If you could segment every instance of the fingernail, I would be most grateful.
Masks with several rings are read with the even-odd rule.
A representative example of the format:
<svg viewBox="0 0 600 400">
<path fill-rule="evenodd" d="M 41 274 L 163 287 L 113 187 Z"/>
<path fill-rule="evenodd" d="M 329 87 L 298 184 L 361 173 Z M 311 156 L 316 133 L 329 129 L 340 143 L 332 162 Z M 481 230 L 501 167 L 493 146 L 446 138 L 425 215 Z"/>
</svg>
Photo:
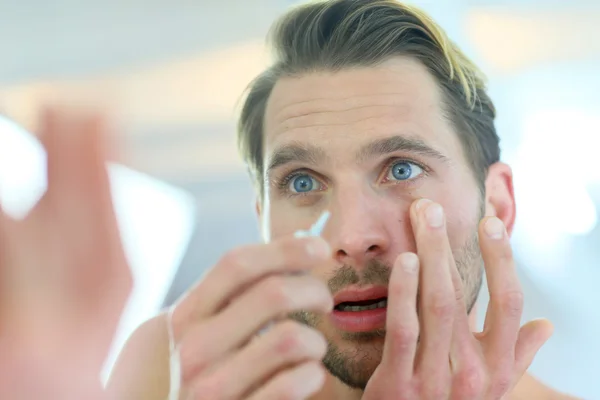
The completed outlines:
<svg viewBox="0 0 600 400">
<path fill-rule="evenodd" d="M 438 228 L 442 226 L 444 222 L 444 217 L 442 207 L 436 203 L 429 205 L 425 212 L 427 222 L 431 227 Z"/>
<path fill-rule="evenodd" d="M 504 225 L 501 220 L 495 217 L 491 217 L 486 221 L 484 229 L 489 238 L 494 239 L 501 239 L 504 235 L 505 229 Z"/>
<path fill-rule="evenodd" d="M 415 206 L 415 208 L 418 212 L 424 205 L 431 203 L 431 201 L 427 199 L 423 198 L 419 200 L 418 200 Z"/>
<path fill-rule="evenodd" d="M 416 273 L 419 267 L 419 260 L 416 254 L 412 253 L 404 253 L 404 254 L 399 255 L 400 259 L 399 261 L 403 269 L 407 272 L 412 274 Z"/>
<path fill-rule="evenodd" d="M 317 258 L 324 258 L 328 257 L 331 251 L 329 244 L 324 240 L 320 238 L 311 238 L 307 244 L 307 251 L 310 256 Z"/>
</svg>

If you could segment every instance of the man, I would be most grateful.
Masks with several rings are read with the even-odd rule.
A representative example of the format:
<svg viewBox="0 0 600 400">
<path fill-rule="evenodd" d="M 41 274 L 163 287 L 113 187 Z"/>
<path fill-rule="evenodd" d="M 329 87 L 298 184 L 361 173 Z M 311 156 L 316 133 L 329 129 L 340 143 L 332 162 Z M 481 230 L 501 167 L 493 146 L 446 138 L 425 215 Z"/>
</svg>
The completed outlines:
<svg viewBox="0 0 600 400">
<path fill-rule="evenodd" d="M 166 399 L 170 389 L 170 353 L 178 354 L 181 374 L 179 398 L 184 399 L 551 399 L 565 398 L 525 374 L 537 351 L 551 335 L 551 324 L 540 319 L 520 327 L 523 296 L 516 276 L 509 241 L 516 215 L 511 169 L 500 161 L 499 140 L 494 127 L 495 109 L 485 90 L 482 74 L 422 11 L 393 1 L 373 0 L 336 0 L 311 3 L 292 10 L 278 21 L 272 33 L 276 62 L 251 84 L 239 122 L 239 144 L 258 191 L 257 209 L 265 243 L 232 250 L 169 312 L 146 323 L 133 335 L 122 354 L 109 385 L 109 393 L 117 399 Z M 491 297 L 483 332 L 474 333 L 474 308 L 485 270 Z M 293 232 L 309 226 L 325 211 L 332 213 L 321 237 L 295 238 Z M 273 320 L 266 333 L 260 329 Z"/>
</svg>

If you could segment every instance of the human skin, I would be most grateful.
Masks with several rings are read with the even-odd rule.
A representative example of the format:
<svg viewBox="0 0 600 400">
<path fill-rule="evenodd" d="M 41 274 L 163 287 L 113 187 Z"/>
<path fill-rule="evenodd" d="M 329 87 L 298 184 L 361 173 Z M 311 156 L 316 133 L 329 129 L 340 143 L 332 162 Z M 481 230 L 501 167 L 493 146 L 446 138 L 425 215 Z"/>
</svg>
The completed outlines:
<svg viewBox="0 0 600 400">
<path fill-rule="evenodd" d="M 388 339 L 409 332 L 421 334 L 420 353 L 405 362 L 419 374 L 391 391 L 414 392 L 415 396 L 437 394 L 456 398 L 466 390 L 480 391 L 497 399 L 511 390 L 529 365 L 518 365 L 520 360 L 504 360 L 501 351 L 514 351 L 518 336 L 523 297 L 512 266 L 500 272 L 502 285 L 492 296 L 492 303 L 504 308 L 501 317 L 509 329 L 487 333 L 497 341 L 486 354 L 467 338 L 467 314 L 474 304 L 480 287 L 483 264 L 477 236 L 481 217 L 488 216 L 511 232 L 516 217 L 510 167 L 499 162 L 492 166 L 487 176 L 485 197 L 481 196 L 479 188 L 453 126 L 444 116 L 441 90 L 425 67 L 414 59 L 398 57 L 375 67 L 307 74 L 279 79 L 270 97 L 265 116 L 264 146 L 267 184 L 263 202 L 256 207 L 263 220 L 266 241 L 280 237 L 310 224 L 326 209 L 333 213 L 322 236 L 331 244 L 334 257 L 330 263 L 316 265 L 312 273 L 328 284 L 333 295 L 348 288 L 387 287 L 399 255 L 407 252 L 419 255 L 421 265 L 419 318 L 405 315 L 413 324 L 402 322 L 396 327 L 403 330 L 399 334 L 390 329 L 390 314 L 369 332 L 350 332 L 332 322 L 332 318 L 314 313 L 293 313 L 293 317 L 319 330 L 329 342 L 329 348 L 324 363 L 330 374 L 338 378 L 329 382 L 338 386 L 338 398 L 359 398 L 373 391 L 372 378 L 392 348 L 406 348 Z M 422 220 L 411 207 L 419 199 L 429 199 L 444 210 L 448 252 L 441 251 L 445 241 L 436 241 L 436 232 L 421 227 Z M 463 312 L 454 316 L 456 303 L 450 269 L 457 270 L 462 278 Z M 546 326 L 539 324 L 540 331 L 532 334 L 541 346 Z M 462 368 L 448 368 L 448 358 L 460 358 Z M 398 372 L 388 374 L 388 380 L 403 381 Z M 469 345 L 457 344 L 460 329 Z M 394 397 L 384 390 L 379 396 Z M 397 310 L 396 305 L 388 304 L 388 310 Z M 453 258 L 452 264 L 440 257 Z M 416 284 L 413 305 L 416 309 Z"/>
</svg>

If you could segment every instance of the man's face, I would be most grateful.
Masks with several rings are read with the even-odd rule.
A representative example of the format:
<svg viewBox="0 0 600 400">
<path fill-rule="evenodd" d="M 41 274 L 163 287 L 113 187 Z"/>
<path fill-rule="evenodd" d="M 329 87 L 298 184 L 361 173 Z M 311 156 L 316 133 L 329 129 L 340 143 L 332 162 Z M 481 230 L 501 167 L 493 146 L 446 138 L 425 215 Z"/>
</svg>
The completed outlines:
<svg viewBox="0 0 600 400">
<path fill-rule="evenodd" d="M 397 58 L 377 67 L 349 69 L 333 73 L 312 73 L 293 78 L 283 78 L 275 86 L 266 109 L 264 146 L 266 178 L 264 199 L 259 209 L 265 241 L 309 228 L 326 209 L 332 213 L 322 235 L 332 246 L 335 258 L 326 265 L 315 265 L 313 274 L 328 284 L 338 304 L 332 315 L 316 315 L 308 312 L 296 313 L 291 317 L 313 326 L 324 334 L 331 345 L 324 361 L 330 372 L 352 387 L 363 388 L 381 359 L 385 329 L 385 299 L 391 267 L 399 253 L 417 250 L 409 216 L 409 206 L 418 198 L 429 198 L 445 208 L 449 238 L 464 283 L 469 307 L 475 301 L 480 285 L 482 266 L 476 234 L 483 207 L 477 184 L 469 168 L 457 135 L 443 116 L 440 91 L 434 79 L 419 62 L 406 58 Z"/>
</svg>

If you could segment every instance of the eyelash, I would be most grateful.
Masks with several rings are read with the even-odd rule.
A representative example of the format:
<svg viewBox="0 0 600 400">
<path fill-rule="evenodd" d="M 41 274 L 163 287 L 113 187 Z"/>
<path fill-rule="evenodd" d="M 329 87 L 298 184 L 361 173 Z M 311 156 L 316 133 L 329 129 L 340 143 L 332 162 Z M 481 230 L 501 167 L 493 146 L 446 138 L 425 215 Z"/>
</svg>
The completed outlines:
<svg viewBox="0 0 600 400">
<path fill-rule="evenodd" d="M 305 170 L 297 170 L 285 176 L 282 180 L 277 183 L 278 189 L 283 193 L 291 197 L 306 196 L 315 192 L 295 193 L 288 190 L 289 184 L 295 177 L 307 175 L 312 176 L 309 172 Z"/>
<path fill-rule="evenodd" d="M 389 170 L 390 167 L 394 165 L 402 162 L 416 165 L 422 170 L 422 174 L 415 178 L 405 181 L 396 181 L 395 185 L 396 184 L 406 184 L 414 182 L 422 177 L 427 176 L 431 172 L 430 168 L 421 163 L 411 159 L 401 158 L 391 158 L 385 165 L 385 170 Z"/>
<path fill-rule="evenodd" d="M 298 193 L 292 192 L 288 189 L 290 181 L 299 176 L 308 175 L 315 179 L 309 171 L 305 170 L 297 170 L 287 175 L 280 181 L 277 184 L 278 189 L 283 193 L 290 197 L 295 197 L 311 195 L 316 192 L 310 192 Z M 415 160 L 404 158 L 393 158 L 384 163 L 386 172 L 392 166 L 398 163 L 403 162 L 413 164 L 421 168 L 423 172 L 420 176 L 409 181 L 399 181 L 393 184 L 407 184 L 405 182 L 413 182 L 422 177 L 427 176 L 430 172 L 430 168 Z"/>
</svg>

